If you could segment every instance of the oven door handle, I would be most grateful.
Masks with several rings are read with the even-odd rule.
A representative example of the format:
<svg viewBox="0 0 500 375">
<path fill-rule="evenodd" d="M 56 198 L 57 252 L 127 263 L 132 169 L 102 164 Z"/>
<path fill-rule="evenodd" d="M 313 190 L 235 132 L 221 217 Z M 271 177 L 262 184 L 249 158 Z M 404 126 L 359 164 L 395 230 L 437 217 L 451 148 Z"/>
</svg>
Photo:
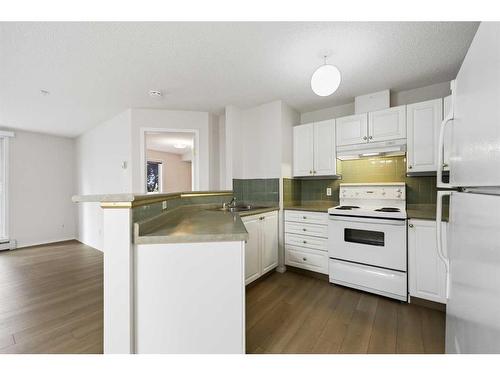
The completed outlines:
<svg viewBox="0 0 500 375">
<path fill-rule="evenodd" d="M 368 218 L 354 217 L 348 216 L 350 217 L 341 216 L 329 215 L 329 219 L 333 221 L 352 222 L 360 223 L 375 224 L 383 224 L 397 226 L 406 226 L 406 219 L 392 219 L 372 218 L 374 219 Z"/>
</svg>

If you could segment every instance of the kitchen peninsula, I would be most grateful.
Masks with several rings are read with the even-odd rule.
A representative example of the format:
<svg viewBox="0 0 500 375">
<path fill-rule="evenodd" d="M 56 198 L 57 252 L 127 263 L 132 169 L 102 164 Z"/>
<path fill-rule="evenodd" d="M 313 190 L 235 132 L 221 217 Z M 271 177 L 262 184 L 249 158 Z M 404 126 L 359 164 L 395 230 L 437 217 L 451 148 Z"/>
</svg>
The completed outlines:
<svg viewBox="0 0 500 375">
<path fill-rule="evenodd" d="M 131 194 L 116 194 L 95 196 L 75 196 L 72 201 L 80 203 L 98 202 L 103 209 L 104 234 L 104 353 L 245 353 L 245 242 L 249 236 L 238 214 L 221 210 L 222 203 L 231 199 L 233 193 L 229 191 L 214 192 L 195 192 L 147 195 Z M 276 208 L 261 208 L 251 213 L 262 213 Z"/>
</svg>

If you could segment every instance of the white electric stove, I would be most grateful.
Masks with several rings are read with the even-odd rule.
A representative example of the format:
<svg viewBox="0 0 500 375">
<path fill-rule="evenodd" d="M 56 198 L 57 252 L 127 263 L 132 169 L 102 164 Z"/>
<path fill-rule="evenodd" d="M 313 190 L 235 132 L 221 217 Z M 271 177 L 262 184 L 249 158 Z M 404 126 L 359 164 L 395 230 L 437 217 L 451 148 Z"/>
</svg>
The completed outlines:
<svg viewBox="0 0 500 375">
<path fill-rule="evenodd" d="M 329 233 L 328 238 L 329 266 L 329 274 L 330 282 L 375 293 L 407 302 L 407 269 L 406 192 L 405 183 L 372 183 L 370 184 L 341 184 L 339 195 L 340 205 L 329 209 Z"/>
</svg>

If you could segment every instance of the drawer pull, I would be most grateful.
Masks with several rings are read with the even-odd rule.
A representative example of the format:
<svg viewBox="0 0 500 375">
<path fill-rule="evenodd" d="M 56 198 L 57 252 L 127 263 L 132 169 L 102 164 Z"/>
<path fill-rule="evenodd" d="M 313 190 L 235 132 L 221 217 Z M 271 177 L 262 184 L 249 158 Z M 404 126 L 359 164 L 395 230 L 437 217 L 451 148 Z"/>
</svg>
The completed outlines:
<svg viewBox="0 0 500 375">
<path fill-rule="evenodd" d="M 305 257 L 302 258 L 303 261 L 307 261 L 307 258 Z"/>
<path fill-rule="evenodd" d="M 306 244 L 308 242 L 305 240 L 303 240 L 303 243 Z"/>
<path fill-rule="evenodd" d="M 307 217 L 305 216 L 303 216 L 303 219 L 307 219 Z"/>
<path fill-rule="evenodd" d="M 306 231 L 308 230 L 305 228 L 303 228 L 304 233 Z"/>
</svg>

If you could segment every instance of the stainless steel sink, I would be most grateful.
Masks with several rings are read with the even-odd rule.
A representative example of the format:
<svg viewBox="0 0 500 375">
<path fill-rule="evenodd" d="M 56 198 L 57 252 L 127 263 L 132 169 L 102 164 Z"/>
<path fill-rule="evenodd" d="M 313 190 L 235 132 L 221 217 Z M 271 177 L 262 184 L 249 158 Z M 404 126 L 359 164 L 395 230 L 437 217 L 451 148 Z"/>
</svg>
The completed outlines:
<svg viewBox="0 0 500 375">
<path fill-rule="evenodd" d="M 262 207 L 247 205 L 243 206 L 227 207 L 222 207 L 216 208 L 214 209 L 218 211 L 231 212 L 240 212 L 249 211 L 255 209 L 262 208 Z"/>
</svg>

